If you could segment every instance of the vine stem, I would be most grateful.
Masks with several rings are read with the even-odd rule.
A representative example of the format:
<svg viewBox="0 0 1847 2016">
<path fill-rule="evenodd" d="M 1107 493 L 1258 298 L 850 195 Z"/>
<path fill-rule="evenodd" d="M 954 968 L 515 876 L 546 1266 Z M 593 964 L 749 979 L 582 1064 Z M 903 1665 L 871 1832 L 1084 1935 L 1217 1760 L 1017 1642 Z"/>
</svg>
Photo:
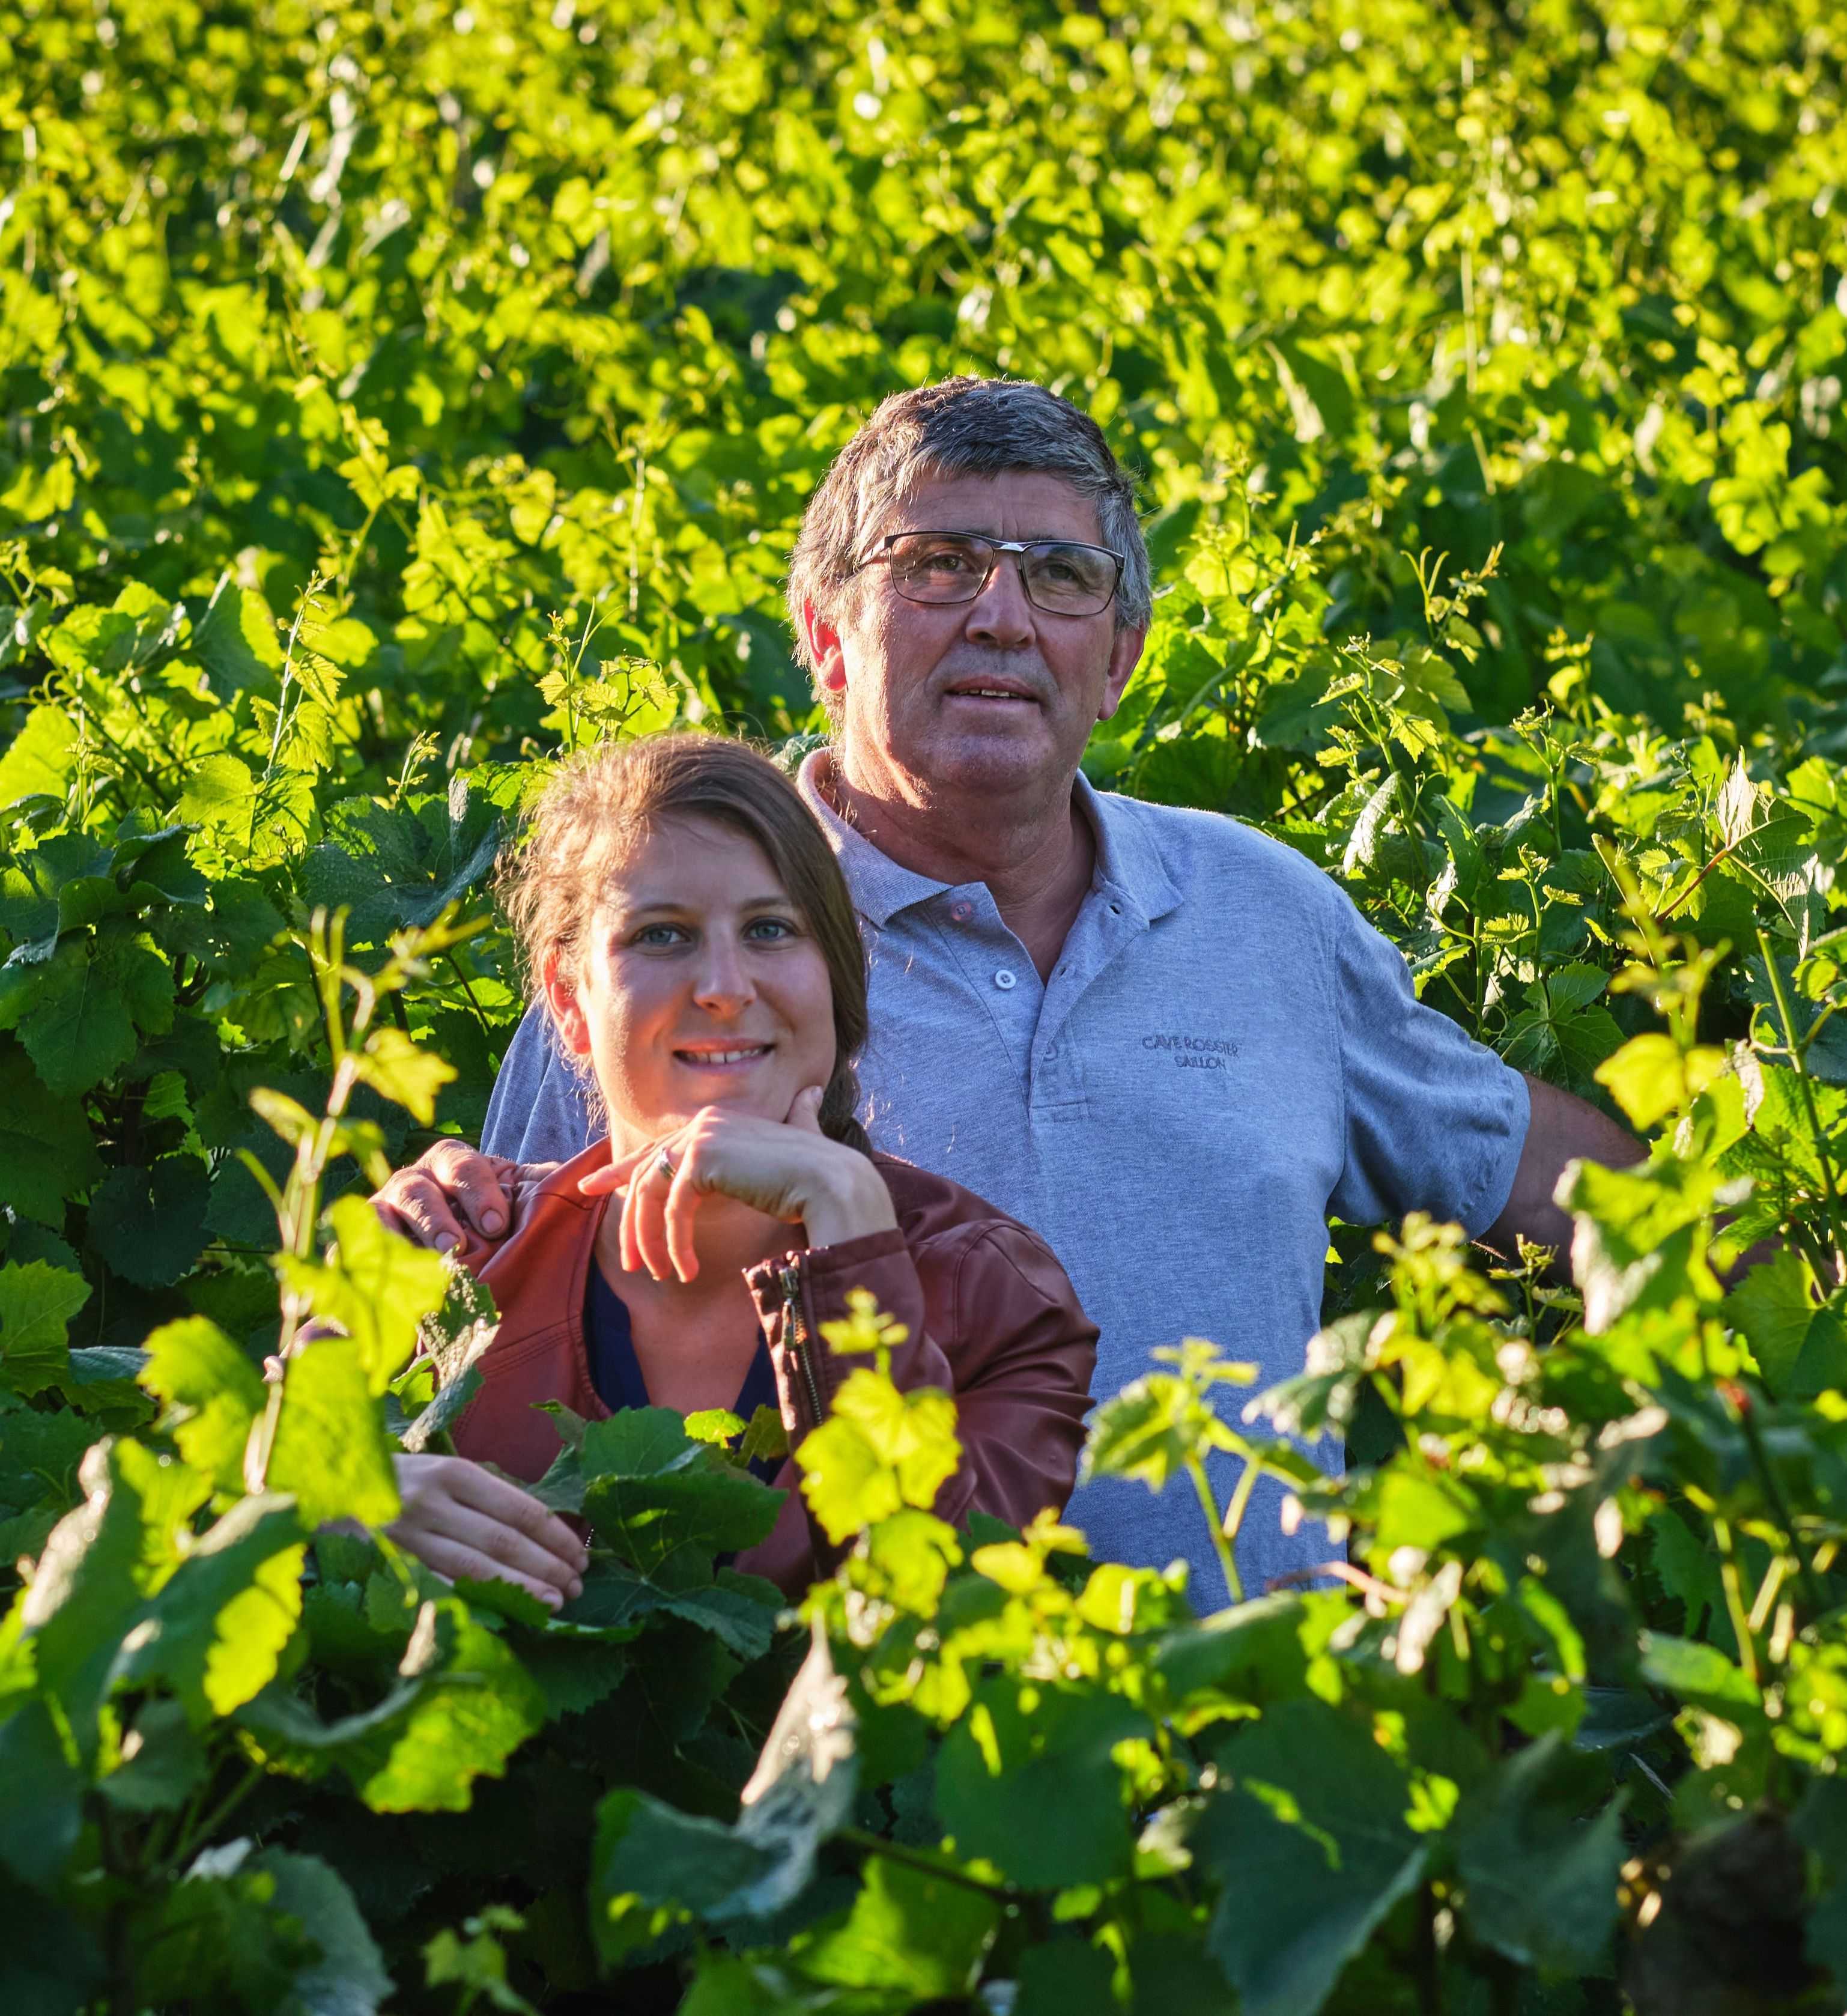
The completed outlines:
<svg viewBox="0 0 1847 2016">
<path fill-rule="evenodd" d="M 965 1872 L 948 1867 L 925 1854 L 909 1849 L 855 1827 L 838 1829 L 833 1838 L 869 1854 L 877 1855 L 935 1878 L 949 1882 L 990 1898 L 1011 1903 L 1019 1895 L 1014 1885 L 989 1883 Z"/>
<path fill-rule="evenodd" d="M 1244 1601 L 1244 1594 L 1233 1546 L 1222 1525 L 1219 1513 L 1203 1461 L 1195 1455 L 1186 1458 L 1186 1467 L 1204 1514 L 1208 1532 L 1226 1581 L 1230 1602 L 1236 1604 Z M 1246 1476 L 1251 1476 L 1255 1467 L 1247 1464 Z M 1240 1478 L 1240 1490 L 1244 1488 Z"/>
<path fill-rule="evenodd" d="M 1756 931 L 1757 941 L 1784 1038 L 1785 1048 L 1798 1083 L 1805 1112 L 1814 1144 L 1824 1190 L 1824 1204 L 1832 1246 L 1832 1256 L 1837 1283 L 1847 1280 L 1847 1237 L 1843 1235 L 1836 1178 L 1814 1097 L 1802 1046 L 1797 1040 L 1793 1014 L 1766 933 L 1760 925 Z"/>
<path fill-rule="evenodd" d="M 1762 1690 L 1762 1679 L 1754 1633 L 1752 1629 L 1735 1544 L 1729 1521 L 1715 1517 L 1712 1521 L 1713 1538 L 1720 1553 L 1720 1577 L 1727 1610 L 1738 1644 L 1741 1662 L 1752 1687 Z"/>
</svg>

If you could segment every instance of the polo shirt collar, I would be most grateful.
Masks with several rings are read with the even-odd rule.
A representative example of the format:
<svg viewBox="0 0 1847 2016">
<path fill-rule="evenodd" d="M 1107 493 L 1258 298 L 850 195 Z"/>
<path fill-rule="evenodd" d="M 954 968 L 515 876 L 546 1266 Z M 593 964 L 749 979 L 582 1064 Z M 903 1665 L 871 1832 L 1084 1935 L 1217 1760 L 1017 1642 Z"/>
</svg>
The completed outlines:
<svg viewBox="0 0 1847 2016">
<path fill-rule="evenodd" d="M 1080 772 L 1075 779 L 1075 801 L 1093 828 L 1097 846 L 1096 880 L 1100 886 L 1122 898 L 1143 922 L 1152 921 L 1178 905 L 1181 893 L 1132 802 L 1113 794 L 1099 794 Z M 942 896 L 949 886 L 909 870 L 886 855 L 837 812 L 821 789 L 830 754 L 825 747 L 812 751 L 802 761 L 797 779 L 802 797 L 825 830 L 848 877 L 857 909 L 870 923 L 883 929 L 899 911 Z"/>
</svg>

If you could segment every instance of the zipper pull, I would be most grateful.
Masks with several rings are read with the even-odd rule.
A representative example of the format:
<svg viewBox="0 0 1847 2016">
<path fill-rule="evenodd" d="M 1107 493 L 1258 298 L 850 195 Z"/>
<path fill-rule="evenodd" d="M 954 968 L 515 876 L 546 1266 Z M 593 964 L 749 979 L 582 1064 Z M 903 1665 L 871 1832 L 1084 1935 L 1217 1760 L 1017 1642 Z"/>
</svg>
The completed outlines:
<svg viewBox="0 0 1847 2016">
<path fill-rule="evenodd" d="M 800 1377 L 812 1417 L 812 1425 L 819 1425 L 825 1414 L 819 1384 L 812 1363 L 801 1303 L 801 1277 L 798 1266 L 792 1263 L 783 1265 L 779 1272 L 784 1304 L 784 1346 Z"/>
</svg>

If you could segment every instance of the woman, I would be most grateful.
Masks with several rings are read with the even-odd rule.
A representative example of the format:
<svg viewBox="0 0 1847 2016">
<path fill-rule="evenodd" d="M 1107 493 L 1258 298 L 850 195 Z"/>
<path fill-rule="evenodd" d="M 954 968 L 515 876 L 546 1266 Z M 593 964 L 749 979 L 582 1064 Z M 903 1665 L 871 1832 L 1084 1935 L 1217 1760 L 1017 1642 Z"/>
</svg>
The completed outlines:
<svg viewBox="0 0 1847 2016">
<path fill-rule="evenodd" d="M 485 1384 L 453 1431 L 460 1457 L 400 1456 L 404 1511 L 392 1534 L 443 1575 L 507 1577 L 555 1606 L 579 1592 L 585 1551 L 570 1529 L 481 1463 L 535 1480 L 558 1453 L 556 1430 L 535 1404 L 556 1399 L 592 1419 L 624 1405 L 779 1410 L 793 1449 L 825 1414 L 844 1370 L 821 1341 L 821 1325 L 844 1316 L 848 1291 L 862 1287 L 909 1332 L 891 1360 L 894 1381 L 955 1394 L 963 1460 L 936 1508 L 952 1520 L 980 1509 L 1017 1525 L 1067 1499 L 1074 1480 L 1096 1337 L 1051 1251 L 1031 1232 L 954 1184 L 872 1150 L 857 1119 L 853 1058 L 866 1032 L 865 959 L 847 887 L 824 836 L 776 767 L 736 742 L 682 735 L 611 747 L 563 769 L 546 792 L 502 892 L 563 1051 L 579 1061 L 608 1118 L 608 1136 L 565 1165 L 514 1171 L 515 1228 L 502 1243 L 458 1250 L 495 1294 L 502 1327 L 479 1366 Z M 798 1593 L 823 1568 L 825 1544 L 808 1522 L 792 1456 L 773 1478 L 789 1494 L 772 1534 L 737 1564 Z"/>
</svg>

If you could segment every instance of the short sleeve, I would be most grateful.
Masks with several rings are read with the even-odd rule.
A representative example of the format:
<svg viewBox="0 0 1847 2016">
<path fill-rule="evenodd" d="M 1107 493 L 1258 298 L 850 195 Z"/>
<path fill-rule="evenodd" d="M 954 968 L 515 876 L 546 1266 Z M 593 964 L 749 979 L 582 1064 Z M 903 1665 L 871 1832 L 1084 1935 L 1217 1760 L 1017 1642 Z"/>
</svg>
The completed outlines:
<svg viewBox="0 0 1847 2016">
<path fill-rule="evenodd" d="M 1329 1208 L 1348 1223 L 1374 1225 L 1419 1209 L 1478 1235 L 1496 1220 L 1510 1195 L 1530 1118 L 1529 1093 L 1522 1076 L 1443 1014 L 1417 1002 L 1404 956 L 1341 895 L 1336 905 L 1334 956 L 1337 1017 L 1341 1033 L 1345 1160 Z"/>
<path fill-rule="evenodd" d="M 505 1056 L 490 1098 L 481 1143 L 483 1152 L 526 1164 L 569 1161 L 581 1152 L 603 1130 L 596 1120 L 582 1079 L 556 1049 L 550 1021 L 536 1002 L 527 1010 Z"/>
</svg>

